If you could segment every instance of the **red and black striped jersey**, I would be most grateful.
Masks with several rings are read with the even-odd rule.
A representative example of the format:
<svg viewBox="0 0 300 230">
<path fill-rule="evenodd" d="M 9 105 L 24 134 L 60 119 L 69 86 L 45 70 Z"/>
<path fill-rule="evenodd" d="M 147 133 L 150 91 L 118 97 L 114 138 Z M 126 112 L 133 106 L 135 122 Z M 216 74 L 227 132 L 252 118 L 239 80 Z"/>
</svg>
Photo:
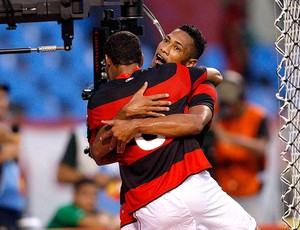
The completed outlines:
<svg viewBox="0 0 300 230">
<path fill-rule="evenodd" d="M 211 167 L 200 147 L 198 142 L 194 136 L 190 136 L 174 138 L 166 138 L 162 136 L 146 135 L 141 134 L 136 136 L 133 140 L 129 142 L 124 152 L 118 155 L 118 160 L 122 179 L 121 198 L 121 204 L 126 206 L 126 210 L 131 213 L 178 186 L 189 176 L 200 172 Z M 180 64 L 168 63 L 169 64 L 159 65 L 148 69 L 135 71 L 132 75 L 122 75 L 115 80 L 102 84 L 97 91 L 93 93 L 88 103 L 88 112 L 89 142 L 92 144 L 97 133 L 101 126 L 101 120 L 108 120 L 113 118 L 125 104 L 129 102 L 135 92 L 139 90 L 145 82 L 148 82 L 148 87 L 144 95 L 151 95 L 161 93 L 169 93 L 168 100 L 172 102 L 170 111 L 164 113 L 166 115 L 186 112 L 187 108 L 198 105 L 208 105 L 213 112 L 216 96 L 216 89 L 210 84 L 205 82 L 207 73 L 205 67 L 194 67 L 188 68 Z"/>
</svg>

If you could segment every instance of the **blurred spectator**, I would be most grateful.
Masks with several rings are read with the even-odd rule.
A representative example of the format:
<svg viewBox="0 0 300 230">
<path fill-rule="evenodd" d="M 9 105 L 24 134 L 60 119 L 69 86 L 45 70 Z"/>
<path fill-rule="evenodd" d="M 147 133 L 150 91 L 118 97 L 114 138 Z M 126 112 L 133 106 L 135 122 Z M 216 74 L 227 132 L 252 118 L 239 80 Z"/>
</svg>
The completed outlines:
<svg viewBox="0 0 300 230">
<path fill-rule="evenodd" d="M 119 221 L 118 217 L 113 218 L 105 213 L 97 212 L 96 209 L 96 205 L 98 189 L 97 183 L 93 180 L 89 179 L 82 179 L 74 184 L 73 202 L 71 204 L 67 204 L 59 208 L 52 219 L 48 224 L 47 228 L 56 228 L 79 227 L 97 227 L 98 230 L 105 229 L 115 229 L 119 228 Z"/>
<path fill-rule="evenodd" d="M 119 215 L 120 202 L 119 201 L 119 195 L 121 182 L 117 164 L 110 165 L 104 166 L 99 166 L 86 154 L 84 154 L 84 149 L 88 146 L 87 139 L 83 133 L 86 132 L 86 126 L 87 125 L 83 124 L 78 126 L 72 131 L 64 153 L 62 158 L 59 164 L 57 174 L 57 178 L 60 183 L 75 183 L 85 178 L 91 178 L 97 182 L 99 189 L 99 199 L 97 203 L 97 210 L 105 211 L 112 215 Z"/>
<path fill-rule="evenodd" d="M 0 84 L 0 229 L 11 230 L 18 229 L 18 220 L 20 220 L 25 209 L 25 199 L 21 191 L 22 189 L 22 180 L 20 169 L 18 163 L 19 143 L 18 126 L 14 126 L 12 127 L 8 124 L 7 115 L 9 104 L 8 93 L 9 89 L 7 85 Z"/>
<path fill-rule="evenodd" d="M 268 141 L 268 125 L 267 117 L 263 109 L 257 105 L 251 104 L 245 97 L 245 82 L 243 77 L 238 73 L 229 69 L 223 74 L 224 80 L 218 87 L 219 96 L 219 105 L 215 120 L 211 128 L 213 138 L 210 138 L 213 146 L 210 153 L 212 157 L 212 163 L 213 165 L 212 174 L 222 188 L 248 211 L 253 217 L 259 221 L 263 213 L 260 213 L 261 197 L 262 186 L 264 182 L 262 176 L 265 168 L 266 148 Z"/>
</svg>

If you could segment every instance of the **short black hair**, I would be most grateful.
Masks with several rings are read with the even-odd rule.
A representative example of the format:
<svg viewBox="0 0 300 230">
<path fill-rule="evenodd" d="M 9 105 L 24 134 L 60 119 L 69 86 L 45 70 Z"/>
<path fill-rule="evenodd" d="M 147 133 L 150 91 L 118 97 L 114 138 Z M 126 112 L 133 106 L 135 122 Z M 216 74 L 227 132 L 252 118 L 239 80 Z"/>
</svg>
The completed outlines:
<svg viewBox="0 0 300 230">
<path fill-rule="evenodd" d="M 134 34 L 128 31 L 120 31 L 110 36 L 106 43 L 105 48 L 105 54 L 111 59 L 113 64 L 118 65 L 129 65 L 135 63 L 141 63 L 142 61 L 142 57 L 141 44 L 139 38 Z"/>
<path fill-rule="evenodd" d="M 77 191 L 84 185 L 89 185 L 87 184 L 93 185 L 97 187 L 97 184 L 95 180 L 86 178 L 82 178 L 84 179 L 81 179 L 78 181 L 74 183 L 74 190 Z"/>
<path fill-rule="evenodd" d="M 192 54 L 191 53 L 191 58 L 199 59 L 200 57 L 203 53 L 206 47 L 207 43 L 207 42 L 204 36 L 200 30 L 194 26 L 192 25 L 184 24 L 180 26 L 177 28 L 187 33 L 194 41 L 194 50 Z"/>
</svg>

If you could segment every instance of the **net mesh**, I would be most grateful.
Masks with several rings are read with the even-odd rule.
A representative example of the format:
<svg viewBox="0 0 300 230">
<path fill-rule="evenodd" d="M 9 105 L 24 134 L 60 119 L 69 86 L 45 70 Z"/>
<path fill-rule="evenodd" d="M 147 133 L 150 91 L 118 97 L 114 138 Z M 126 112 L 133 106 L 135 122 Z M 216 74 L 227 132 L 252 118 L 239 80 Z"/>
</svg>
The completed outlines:
<svg viewBox="0 0 300 230">
<path fill-rule="evenodd" d="M 287 164 L 281 175 L 281 180 L 285 186 L 281 198 L 284 205 L 284 212 L 282 218 L 283 222 L 291 229 L 300 229 L 300 144 L 300 86 L 300 74 L 299 70 L 300 54 L 300 0 L 275 0 L 280 12 L 275 21 L 275 26 L 279 32 L 279 36 L 276 41 L 275 44 L 276 49 L 282 57 L 278 65 L 277 72 L 279 80 L 279 88 L 276 96 L 280 102 L 279 114 L 281 119 L 281 125 L 279 132 L 279 138 L 285 145 L 284 149 L 281 153 L 282 160 Z"/>
</svg>

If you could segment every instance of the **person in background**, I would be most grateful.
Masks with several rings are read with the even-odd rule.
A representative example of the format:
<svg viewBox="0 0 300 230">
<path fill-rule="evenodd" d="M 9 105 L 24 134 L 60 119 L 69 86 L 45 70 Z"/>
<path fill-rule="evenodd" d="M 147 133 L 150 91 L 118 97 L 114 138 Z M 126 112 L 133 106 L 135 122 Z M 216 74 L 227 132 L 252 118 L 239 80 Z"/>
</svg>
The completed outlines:
<svg viewBox="0 0 300 230">
<path fill-rule="evenodd" d="M 120 207 L 119 202 L 119 194 L 121 181 L 119 173 L 118 165 L 114 164 L 100 167 L 86 154 L 84 154 L 84 150 L 88 145 L 87 139 L 84 135 L 84 132 L 86 132 L 86 123 L 75 126 L 71 132 L 65 149 L 62 157 L 59 163 L 57 173 L 57 179 L 59 183 L 69 184 L 73 184 L 83 179 L 87 178 L 91 178 L 96 181 L 99 189 L 99 192 L 96 210 L 106 212 L 112 215 L 118 216 Z"/>
<path fill-rule="evenodd" d="M 93 180 L 89 179 L 81 179 L 74 184 L 74 188 L 73 201 L 71 204 L 67 204 L 59 208 L 50 221 L 47 226 L 47 228 L 57 228 L 80 227 L 94 227 L 100 230 L 103 229 L 119 229 L 119 221 L 118 217 L 114 218 L 110 216 L 105 213 L 97 212 L 96 209 L 96 204 L 98 191 L 98 187 L 97 183 Z"/>
<path fill-rule="evenodd" d="M 211 130 L 212 134 L 211 143 L 204 145 L 212 147 L 207 154 L 212 156 L 213 162 L 212 174 L 223 190 L 235 199 L 247 211 L 258 221 L 263 214 L 259 212 L 259 208 L 262 201 L 260 196 L 263 184 L 263 173 L 265 168 L 266 148 L 269 136 L 268 131 L 268 120 L 264 109 L 247 101 L 245 94 L 246 88 L 245 81 L 242 75 L 237 72 L 231 70 L 227 70 L 223 74 L 224 79 L 217 89 L 219 94 L 218 111 L 216 114 Z"/>
<path fill-rule="evenodd" d="M 25 198 L 22 192 L 22 183 L 21 171 L 18 164 L 19 145 L 19 141 L 18 126 L 11 127 L 8 122 L 7 117 L 9 105 L 9 100 L 8 96 L 9 88 L 6 84 L 0 84 L 0 229 L 13 230 L 18 229 L 18 222 L 22 217 L 22 215 L 25 209 Z"/>
</svg>

